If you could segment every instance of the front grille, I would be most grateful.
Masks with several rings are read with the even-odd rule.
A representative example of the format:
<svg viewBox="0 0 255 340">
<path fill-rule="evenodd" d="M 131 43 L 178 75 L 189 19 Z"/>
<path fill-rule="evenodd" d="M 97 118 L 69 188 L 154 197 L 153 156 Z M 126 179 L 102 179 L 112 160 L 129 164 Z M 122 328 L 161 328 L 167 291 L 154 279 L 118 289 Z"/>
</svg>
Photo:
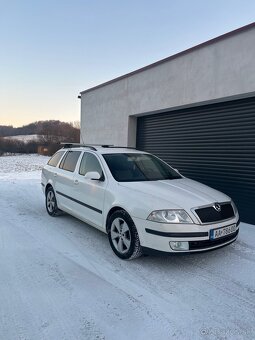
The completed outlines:
<svg viewBox="0 0 255 340">
<path fill-rule="evenodd" d="M 197 215 L 202 223 L 209 223 L 216 222 L 228 219 L 234 217 L 234 212 L 231 203 L 224 203 L 219 205 L 221 206 L 221 211 L 217 212 L 213 206 L 196 209 L 195 211 Z"/>
<path fill-rule="evenodd" d="M 189 244 L 189 249 L 192 250 L 198 250 L 207 248 L 211 248 L 217 246 L 218 246 L 234 239 L 238 235 L 239 229 L 236 232 L 230 235 L 214 240 L 210 240 L 194 241 L 190 241 Z"/>
</svg>

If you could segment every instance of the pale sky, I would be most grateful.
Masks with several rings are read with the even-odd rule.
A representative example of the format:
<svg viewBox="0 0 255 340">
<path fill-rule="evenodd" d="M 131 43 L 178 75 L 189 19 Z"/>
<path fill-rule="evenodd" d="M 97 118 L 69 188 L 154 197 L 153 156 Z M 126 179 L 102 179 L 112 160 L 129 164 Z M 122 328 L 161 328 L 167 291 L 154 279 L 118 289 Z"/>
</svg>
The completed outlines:
<svg viewBox="0 0 255 340">
<path fill-rule="evenodd" d="M 0 124 L 19 126 L 38 120 L 55 119 L 66 121 L 80 120 L 80 102 L 77 98 L 79 92 L 86 89 L 171 55 L 237 28 L 253 22 L 255 17 L 255 0 L 154 0 L 10 0 L 0 0 Z"/>
</svg>

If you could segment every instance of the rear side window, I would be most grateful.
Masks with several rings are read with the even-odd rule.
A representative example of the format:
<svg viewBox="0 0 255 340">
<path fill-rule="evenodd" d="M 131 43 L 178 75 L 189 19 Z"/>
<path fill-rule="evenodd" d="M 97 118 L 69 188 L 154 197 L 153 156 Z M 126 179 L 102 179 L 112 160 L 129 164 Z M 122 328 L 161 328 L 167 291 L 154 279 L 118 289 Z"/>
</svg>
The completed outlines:
<svg viewBox="0 0 255 340">
<path fill-rule="evenodd" d="M 61 162 L 60 167 L 61 168 L 64 170 L 72 172 L 74 172 L 77 162 L 81 153 L 80 151 L 69 151 L 66 156 L 63 162 Z"/>
<path fill-rule="evenodd" d="M 48 162 L 47 164 L 51 166 L 56 167 L 64 153 L 66 152 L 64 151 L 60 151 L 56 153 L 52 156 L 52 157 Z"/>
<path fill-rule="evenodd" d="M 79 171 L 79 174 L 85 176 L 87 172 L 98 172 L 101 177 L 103 173 L 102 170 L 101 166 L 97 158 L 93 154 L 89 153 L 84 153 L 81 163 Z"/>
</svg>

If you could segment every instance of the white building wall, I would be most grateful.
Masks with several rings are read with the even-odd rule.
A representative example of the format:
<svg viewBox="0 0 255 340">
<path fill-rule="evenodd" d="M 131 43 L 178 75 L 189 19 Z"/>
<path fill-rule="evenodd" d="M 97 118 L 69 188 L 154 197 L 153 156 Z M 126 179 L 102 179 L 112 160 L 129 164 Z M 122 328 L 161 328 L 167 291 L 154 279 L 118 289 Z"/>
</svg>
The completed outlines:
<svg viewBox="0 0 255 340">
<path fill-rule="evenodd" d="M 165 110 L 230 99 L 253 95 L 255 94 L 255 24 L 246 29 L 209 44 L 200 47 L 150 68 L 97 88 L 82 92 L 81 97 L 81 141 L 85 143 L 96 143 L 136 146 L 136 116 Z"/>
</svg>

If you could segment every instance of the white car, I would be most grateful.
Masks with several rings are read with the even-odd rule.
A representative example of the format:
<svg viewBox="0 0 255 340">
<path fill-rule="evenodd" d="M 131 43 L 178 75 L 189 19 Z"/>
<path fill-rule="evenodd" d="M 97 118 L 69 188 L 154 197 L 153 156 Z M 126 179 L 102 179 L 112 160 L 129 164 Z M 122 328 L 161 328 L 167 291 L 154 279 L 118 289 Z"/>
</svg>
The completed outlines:
<svg viewBox="0 0 255 340">
<path fill-rule="evenodd" d="M 56 216 L 61 210 L 74 216 L 108 234 L 110 244 L 115 254 L 122 259 L 131 259 L 139 256 L 144 253 L 161 253 L 165 254 L 198 252 L 212 250 L 229 244 L 236 240 L 239 229 L 239 217 L 237 209 L 231 198 L 220 192 L 193 180 L 186 178 L 159 158 L 151 154 L 133 149 L 108 146 L 91 146 L 68 144 L 54 154 L 42 171 L 41 183 L 46 199 L 46 210 L 52 216 Z"/>
</svg>

